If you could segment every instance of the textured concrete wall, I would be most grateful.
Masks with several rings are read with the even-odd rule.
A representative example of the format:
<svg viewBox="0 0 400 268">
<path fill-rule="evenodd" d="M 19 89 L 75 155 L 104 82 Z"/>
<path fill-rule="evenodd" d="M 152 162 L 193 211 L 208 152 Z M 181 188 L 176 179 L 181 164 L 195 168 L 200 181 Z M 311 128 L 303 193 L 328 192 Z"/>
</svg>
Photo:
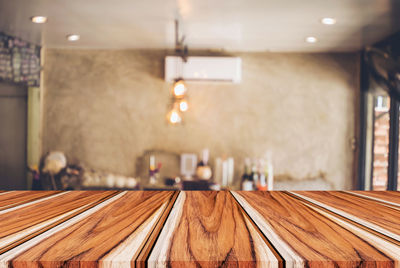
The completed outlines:
<svg viewBox="0 0 400 268">
<path fill-rule="evenodd" d="M 306 179 L 323 176 L 337 189 L 349 189 L 352 183 L 353 153 L 350 147 L 351 140 L 354 135 L 355 98 L 358 87 L 358 56 L 354 54 L 290 54 L 256 53 L 236 54 L 243 59 L 243 81 L 239 85 L 210 83 L 188 84 L 190 107 L 182 126 L 171 126 L 166 123 L 165 116 L 169 99 L 170 84 L 163 82 L 163 58 L 167 53 L 162 51 L 106 50 L 61 50 L 49 49 L 45 55 L 44 85 L 45 89 L 43 151 L 63 150 L 71 162 L 79 162 L 97 169 L 128 175 L 135 175 L 135 161 L 146 150 L 158 149 L 180 153 L 185 152 L 198 152 L 205 147 L 211 148 L 211 157 L 226 155 L 235 156 L 237 176 L 241 172 L 244 157 L 262 156 L 266 150 L 272 151 L 277 178 Z"/>
</svg>

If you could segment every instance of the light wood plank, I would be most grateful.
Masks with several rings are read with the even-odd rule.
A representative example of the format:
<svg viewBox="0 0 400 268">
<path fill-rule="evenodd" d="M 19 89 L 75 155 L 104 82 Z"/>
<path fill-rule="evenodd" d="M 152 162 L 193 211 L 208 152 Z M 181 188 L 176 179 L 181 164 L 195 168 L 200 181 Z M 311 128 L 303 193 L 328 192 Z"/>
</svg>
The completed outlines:
<svg viewBox="0 0 400 268">
<path fill-rule="evenodd" d="M 400 242 L 400 214 L 398 210 L 384 205 L 373 200 L 370 200 L 356 196 L 334 191 L 321 191 L 303 192 L 299 191 L 292 193 L 315 204 L 323 207 L 337 214 L 387 236 Z"/>
<path fill-rule="evenodd" d="M 334 221 L 298 200 L 282 192 L 233 192 L 239 202 L 252 218 L 283 257 L 285 259 L 287 267 L 302 267 L 307 266 L 311 267 L 332 266 L 354 267 L 355 266 L 381 266 L 392 267 L 400 258 L 400 256 L 392 256 L 384 252 L 382 248 L 377 248 L 368 240 L 364 239 L 339 223 Z"/>
<path fill-rule="evenodd" d="M 347 193 L 355 195 L 383 203 L 388 205 L 394 207 L 400 208 L 400 192 L 392 191 L 346 191 L 346 193 Z"/>
<path fill-rule="evenodd" d="M 107 192 L 85 192 L 78 191 L 74 192 L 69 192 L 61 193 L 37 200 L 35 202 L 27 203 L 23 206 L 10 208 L 10 209 L 1 211 L 0 217 L 0 254 L 19 244 L 47 230 L 57 224 L 69 218 L 86 209 L 92 204 L 99 202 L 115 194 L 115 191 Z"/>
<path fill-rule="evenodd" d="M 279 260 L 257 229 L 242 211 L 240 207 L 229 192 L 193 191 L 181 192 L 151 253 L 148 262 L 148 267 L 279 267 Z"/>
<path fill-rule="evenodd" d="M 124 192 L 122 196 L 92 213 L 77 216 L 78 220 L 66 226 L 30 247 L 28 241 L 24 250 L 15 256 L 5 258 L 9 264 L 15 267 L 51 267 L 83 265 L 87 267 L 93 267 L 128 266 L 133 265 L 141 249 L 163 213 L 174 194 L 173 192 L 136 192 Z"/>
<path fill-rule="evenodd" d="M 0 210 L 3 210 L 8 208 L 13 207 L 26 203 L 42 198 L 53 195 L 61 192 L 57 191 L 11 191 L 9 192 L 4 192 L 0 193 Z"/>
</svg>

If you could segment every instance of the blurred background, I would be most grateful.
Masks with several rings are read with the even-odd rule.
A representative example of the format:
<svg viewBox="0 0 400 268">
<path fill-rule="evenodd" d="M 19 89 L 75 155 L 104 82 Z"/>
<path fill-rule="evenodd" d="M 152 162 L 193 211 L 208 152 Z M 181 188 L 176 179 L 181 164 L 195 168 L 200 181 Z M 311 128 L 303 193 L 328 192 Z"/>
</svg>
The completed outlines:
<svg viewBox="0 0 400 268">
<path fill-rule="evenodd" d="M 0 0 L 0 190 L 158 189 L 215 190 L 398 190 L 398 182 L 400 67 L 400 0 L 306 0 L 302 1 L 186 0 L 114 0 L 61 1 L 41 0 Z"/>
</svg>

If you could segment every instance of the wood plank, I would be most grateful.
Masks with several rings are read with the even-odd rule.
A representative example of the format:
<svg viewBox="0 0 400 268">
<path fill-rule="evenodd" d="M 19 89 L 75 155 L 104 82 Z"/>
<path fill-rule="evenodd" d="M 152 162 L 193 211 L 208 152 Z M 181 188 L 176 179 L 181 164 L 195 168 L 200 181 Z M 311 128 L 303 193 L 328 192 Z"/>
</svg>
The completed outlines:
<svg viewBox="0 0 400 268">
<path fill-rule="evenodd" d="M 59 191 L 11 191 L 9 192 L 4 192 L 0 193 L 0 210 L 3 210 L 8 208 L 13 207 L 26 203 L 45 197 L 53 195 L 57 193 L 59 193 Z"/>
<path fill-rule="evenodd" d="M 392 191 L 346 191 L 346 193 L 347 193 L 355 195 L 369 199 L 376 201 L 392 206 L 400 208 L 400 192 Z"/>
<path fill-rule="evenodd" d="M 6 210 L 0 211 L 0 254 L 32 237 L 32 235 L 37 235 L 47 230 L 53 226 L 87 209 L 90 205 L 101 201 L 117 193 L 116 191 L 104 192 L 106 191 L 90 192 L 74 191 L 76 192 L 60 192 L 49 197 L 40 199 L 22 206 L 10 208 Z"/>
<path fill-rule="evenodd" d="M 124 192 L 115 196 L 60 225 L 0 256 L 0 266 L 27 267 L 49 267 L 72 266 L 98 267 L 125 266 L 133 265 L 138 254 L 163 213 L 167 213 L 166 209 L 175 192 L 150 192 L 138 191 L 136 192 Z"/>
<path fill-rule="evenodd" d="M 330 218 L 315 209 L 292 197 L 282 192 L 232 192 L 239 202 L 263 232 L 284 259 L 287 267 L 302 267 L 307 266 L 311 267 L 334 266 L 348 267 L 363 266 L 381 266 L 392 267 L 399 264 L 400 258 L 400 247 L 368 232 L 358 229 L 353 225 L 345 225 L 337 218 Z"/>
<path fill-rule="evenodd" d="M 278 258 L 254 225 L 243 212 L 230 193 L 225 191 L 218 192 L 214 191 L 188 191 L 181 192 L 148 259 L 148 267 L 265 267 L 278 267 L 280 263 Z"/>
<path fill-rule="evenodd" d="M 143 247 L 138 255 L 135 262 L 135 266 L 140 268 L 144 268 L 147 267 L 147 260 L 154 245 L 166 221 L 179 194 L 179 191 L 176 191 L 167 206 L 166 211 L 160 218 L 159 221 L 152 231 Z"/>
<path fill-rule="evenodd" d="M 304 192 L 298 191 L 300 192 L 291 192 L 294 194 L 324 208 L 373 230 L 400 242 L 400 214 L 398 210 L 384 205 L 378 202 L 340 192 L 330 191 L 329 192 L 323 191 Z"/>
</svg>

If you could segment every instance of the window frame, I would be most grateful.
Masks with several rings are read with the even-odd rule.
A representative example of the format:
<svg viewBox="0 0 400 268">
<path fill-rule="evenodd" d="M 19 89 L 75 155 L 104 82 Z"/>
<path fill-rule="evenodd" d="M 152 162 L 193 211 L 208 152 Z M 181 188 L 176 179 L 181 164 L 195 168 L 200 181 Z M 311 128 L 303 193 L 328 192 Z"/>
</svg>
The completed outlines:
<svg viewBox="0 0 400 268">
<path fill-rule="evenodd" d="M 360 68 L 360 125 L 358 159 L 357 175 L 358 174 L 356 189 L 359 190 L 371 190 L 373 185 L 374 141 L 374 119 L 373 115 L 374 103 L 374 98 L 370 92 L 371 84 L 371 75 L 365 60 L 365 50 L 361 52 Z M 388 174 L 387 189 L 385 190 L 397 191 L 398 173 L 399 146 L 400 102 L 394 98 L 390 98 L 389 121 L 389 143 L 388 166 Z"/>
</svg>

